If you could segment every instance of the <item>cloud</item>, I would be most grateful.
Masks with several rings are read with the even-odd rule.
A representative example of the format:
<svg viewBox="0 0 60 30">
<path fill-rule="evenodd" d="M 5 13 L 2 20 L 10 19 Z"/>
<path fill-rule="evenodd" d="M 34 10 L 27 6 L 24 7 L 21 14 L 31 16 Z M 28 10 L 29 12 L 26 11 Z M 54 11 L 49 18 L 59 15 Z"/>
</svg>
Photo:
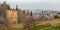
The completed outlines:
<svg viewBox="0 0 60 30">
<path fill-rule="evenodd" d="M 44 8 L 48 9 L 51 9 L 60 10 L 60 0 L 6 0 L 7 1 L 7 3 L 11 5 L 12 8 L 15 8 L 16 4 L 20 5 L 19 6 L 19 8 L 24 9 L 42 9 L 40 8 L 46 9 Z M 0 0 L 0 3 L 4 1 L 6 1 L 4 0 Z"/>
</svg>

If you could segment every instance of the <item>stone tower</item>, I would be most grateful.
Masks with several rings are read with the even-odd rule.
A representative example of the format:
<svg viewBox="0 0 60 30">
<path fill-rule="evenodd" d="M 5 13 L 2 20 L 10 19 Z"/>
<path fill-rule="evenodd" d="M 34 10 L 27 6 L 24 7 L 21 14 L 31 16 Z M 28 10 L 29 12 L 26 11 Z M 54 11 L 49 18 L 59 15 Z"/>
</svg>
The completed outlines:
<svg viewBox="0 0 60 30">
<path fill-rule="evenodd" d="M 18 17 L 18 14 L 16 10 L 6 10 L 6 18 L 9 23 L 17 23 L 18 18 L 17 20 Z"/>
</svg>

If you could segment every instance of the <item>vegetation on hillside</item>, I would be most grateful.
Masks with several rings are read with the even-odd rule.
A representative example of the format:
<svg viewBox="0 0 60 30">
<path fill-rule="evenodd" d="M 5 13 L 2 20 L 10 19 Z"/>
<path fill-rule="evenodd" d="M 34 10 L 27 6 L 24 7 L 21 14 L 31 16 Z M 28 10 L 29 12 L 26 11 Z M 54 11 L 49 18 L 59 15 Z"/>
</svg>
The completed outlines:
<svg viewBox="0 0 60 30">
<path fill-rule="evenodd" d="M 55 19 L 60 17 L 57 16 L 59 15 L 55 15 L 54 17 Z"/>
</svg>

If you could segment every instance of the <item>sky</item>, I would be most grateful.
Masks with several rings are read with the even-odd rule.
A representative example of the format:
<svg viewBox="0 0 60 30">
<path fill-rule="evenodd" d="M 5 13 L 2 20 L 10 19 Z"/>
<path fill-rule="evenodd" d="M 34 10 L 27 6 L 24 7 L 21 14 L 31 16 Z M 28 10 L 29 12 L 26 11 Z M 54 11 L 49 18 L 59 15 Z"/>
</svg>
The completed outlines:
<svg viewBox="0 0 60 30">
<path fill-rule="evenodd" d="M 3 1 L 6 1 L 8 5 L 9 4 L 11 7 L 12 8 L 16 8 L 16 5 L 18 5 L 18 8 L 21 9 L 26 9 L 24 10 L 29 9 L 29 10 L 32 9 L 30 10 L 40 9 L 49 10 L 47 9 L 51 10 L 55 10 L 60 11 L 60 0 L 0 0 L 0 3 L 3 3 Z"/>
</svg>

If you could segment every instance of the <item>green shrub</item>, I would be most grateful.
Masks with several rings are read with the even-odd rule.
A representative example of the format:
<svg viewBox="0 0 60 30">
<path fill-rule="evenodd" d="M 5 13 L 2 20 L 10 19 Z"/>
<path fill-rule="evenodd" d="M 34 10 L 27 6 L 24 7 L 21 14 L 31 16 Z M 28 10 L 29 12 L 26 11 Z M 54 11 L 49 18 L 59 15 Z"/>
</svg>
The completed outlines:
<svg viewBox="0 0 60 30">
<path fill-rule="evenodd" d="M 59 15 L 55 15 L 54 17 L 55 19 L 60 17 L 57 16 Z"/>
</svg>

